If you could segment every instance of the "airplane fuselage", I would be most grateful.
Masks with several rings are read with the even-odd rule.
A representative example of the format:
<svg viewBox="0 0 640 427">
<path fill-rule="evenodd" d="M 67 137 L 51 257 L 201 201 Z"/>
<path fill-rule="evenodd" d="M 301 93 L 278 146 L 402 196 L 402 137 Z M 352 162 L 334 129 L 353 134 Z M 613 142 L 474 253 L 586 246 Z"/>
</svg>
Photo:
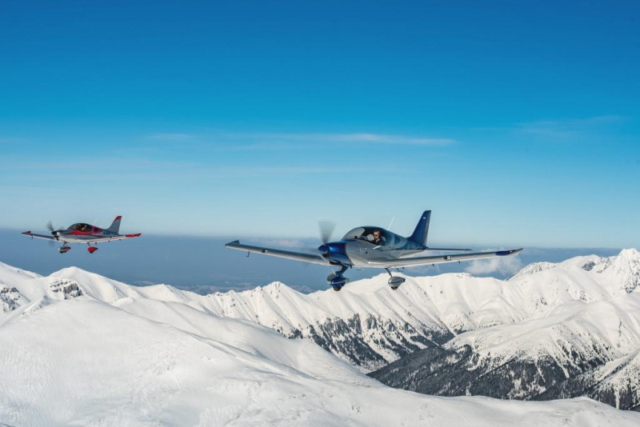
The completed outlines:
<svg viewBox="0 0 640 427">
<path fill-rule="evenodd" d="M 319 250 L 325 258 L 330 260 L 334 263 L 351 267 L 370 267 L 369 263 L 372 259 L 381 260 L 388 260 L 400 258 L 412 255 L 428 249 L 425 245 L 410 240 L 404 237 L 379 227 L 364 226 L 352 230 L 348 233 L 339 241 L 333 242 L 329 242 L 319 248 Z M 380 242 L 373 241 L 370 237 L 374 231 L 380 232 Z M 326 246 L 326 251 L 322 248 Z"/>
<path fill-rule="evenodd" d="M 109 230 L 105 230 L 95 226 L 87 225 L 86 229 L 81 231 L 72 226 L 68 229 L 64 230 L 58 230 L 51 233 L 57 238 L 57 240 L 69 243 L 85 243 L 89 241 L 94 241 L 97 239 L 106 239 L 120 236 L 119 234 Z"/>
</svg>

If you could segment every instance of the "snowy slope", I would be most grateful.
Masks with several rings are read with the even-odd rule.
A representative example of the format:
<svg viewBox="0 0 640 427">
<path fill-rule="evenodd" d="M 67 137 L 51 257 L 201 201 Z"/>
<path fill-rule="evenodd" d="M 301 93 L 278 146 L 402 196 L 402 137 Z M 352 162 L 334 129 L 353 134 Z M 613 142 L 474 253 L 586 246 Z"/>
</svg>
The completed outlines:
<svg viewBox="0 0 640 427">
<path fill-rule="evenodd" d="M 389 385 L 431 394 L 446 395 L 480 394 L 495 397 L 514 399 L 527 399 L 536 397 L 551 388 L 602 365 L 627 356 L 640 349 L 640 293 L 634 293 L 624 298 L 587 304 L 577 302 L 560 307 L 550 316 L 514 324 L 473 331 L 460 335 L 437 350 L 417 352 L 376 372 L 374 376 Z M 581 390 L 579 396 L 587 391 Z"/>
<path fill-rule="evenodd" d="M 609 404 L 617 408 L 625 408 L 640 410 L 640 349 L 631 354 L 602 365 L 595 369 L 588 371 L 569 380 L 561 383 L 535 398 L 537 400 L 543 400 L 567 398 L 585 395 Z"/>
<path fill-rule="evenodd" d="M 449 341 L 440 348 L 417 352 L 374 373 L 374 377 L 392 386 L 436 395 L 483 395 L 512 399 L 539 399 L 586 395 L 625 409 L 636 408 L 640 399 L 640 381 L 635 370 L 637 366 L 636 354 L 640 347 L 640 254 L 634 250 L 624 250 L 618 257 L 600 258 L 595 256 L 574 258 L 559 264 L 536 264 L 526 267 L 509 281 L 525 298 L 513 304 L 530 316 L 524 320 L 466 332 Z M 611 366 L 625 366 L 614 374 L 610 374 Z"/>
<path fill-rule="evenodd" d="M 76 269 L 66 269 L 48 277 L 39 277 L 0 265 L 0 281 L 18 295 L 16 306 L 0 315 L 0 425 L 22 426 L 83 425 L 230 425 L 360 425 L 365 426 L 386 425 L 513 426 L 634 426 L 640 424 L 640 414 L 620 411 L 585 398 L 550 402 L 508 402 L 479 397 L 443 398 L 420 395 L 383 386 L 307 340 L 289 340 L 269 329 L 251 322 L 220 317 L 207 308 L 210 302 L 166 286 L 136 288 Z"/>
</svg>

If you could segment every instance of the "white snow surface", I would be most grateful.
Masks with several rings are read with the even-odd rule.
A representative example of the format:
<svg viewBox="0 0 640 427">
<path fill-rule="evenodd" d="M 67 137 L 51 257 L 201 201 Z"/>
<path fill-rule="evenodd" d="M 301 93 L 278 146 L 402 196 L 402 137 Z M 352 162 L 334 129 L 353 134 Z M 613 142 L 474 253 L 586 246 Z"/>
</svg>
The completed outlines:
<svg viewBox="0 0 640 427">
<path fill-rule="evenodd" d="M 220 317 L 218 310 L 241 310 L 242 304 L 223 304 L 224 298 L 204 297 L 167 286 L 137 288 L 72 267 L 44 277 L 0 264 L 0 289 L 9 289 L 0 295 L 12 295 L 13 309 L 4 300 L 5 310 L 0 313 L 0 425 L 21 426 L 93 425 L 102 426 L 156 426 L 160 425 L 243 426 L 255 425 L 364 426 L 412 425 L 481 426 L 638 426 L 640 421 L 639 413 L 621 411 L 585 398 L 548 402 L 517 402 L 478 397 L 444 398 L 420 395 L 383 386 L 308 340 L 290 340 L 253 321 Z M 371 304 L 388 302 L 387 314 L 402 313 L 401 301 L 421 293 L 418 286 L 407 286 L 403 293 L 389 293 L 375 279 L 354 285 L 343 300 L 331 293 L 320 293 L 301 300 L 296 292 L 277 284 L 254 291 L 262 295 L 251 308 L 273 319 L 291 319 L 286 310 L 297 309 L 297 321 L 335 311 L 341 313 L 375 307 Z M 356 304 L 358 294 L 380 294 Z M 483 279 L 490 288 L 498 286 L 489 279 Z M 442 280 L 455 283 L 452 275 Z"/>
<path fill-rule="evenodd" d="M 516 307 L 521 314 L 520 321 L 511 323 L 506 321 L 495 327 L 470 331 L 447 343 L 447 347 L 454 348 L 469 344 L 478 354 L 488 356 L 496 366 L 516 356 L 533 360 L 548 357 L 562 364 L 569 364 L 577 358 L 583 360 L 600 359 L 608 362 L 631 354 L 640 349 L 640 253 L 634 249 L 621 251 L 618 256 L 607 258 L 594 256 L 574 258 L 558 264 L 534 264 L 526 267 L 507 282 L 525 298 L 510 298 L 511 306 Z"/>
</svg>

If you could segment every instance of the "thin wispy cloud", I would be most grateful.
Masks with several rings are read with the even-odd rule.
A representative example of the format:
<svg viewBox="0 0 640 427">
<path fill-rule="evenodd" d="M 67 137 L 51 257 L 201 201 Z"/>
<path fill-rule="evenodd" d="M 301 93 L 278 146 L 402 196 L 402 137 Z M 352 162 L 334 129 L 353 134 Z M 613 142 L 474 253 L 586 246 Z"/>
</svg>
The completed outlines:
<svg viewBox="0 0 640 427">
<path fill-rule="evenodd" d="M 498 257 L 482 260 L 477 260 L 471 261 L 465 269 L 466 272 L 475 275 L 491 275 L 497 273 L 504 276 L 512 275 L 519 271 L 523 266 L 522 262 L 519 256 L 510 256 L 506 257 Z"/>
<path fill-rule="evenodd" d="M 456 139 L 422 136 L 393 134 L 359 133 L 332 133 L 312 132 L 308 133 L 230 132 L 219 132 L 198 134 L 188 133 L 166 133 L 159 132 L 144 136 L 146 141 L 181 144 L 194 144 L 199 148 L 205 150 L 242 151 L 306 150 L 321 148 L 329 145 L 336 146 L 344 146 L 348 144 L 355 146 L 377 145 L 425 147 L 443 147 L 453 145 L 457 143 Z"/>
<path fill-rule="evenodd" d="M 358 133 L 248 133 L 246 134 L 231 134 L 233 137 L 256 141 L 269 141 L 273 142 L 282 141 L 290 142 L 294 141 L 303 142 L 349 143 L 372 144 L 411 145 L 414 146 L 443 146 L 455 144 L 456 140 L 449 138 L 438 138 L 422 136 L 411 136 L 392 134 Z"/>
<path fill-rule="evenodd" d="M 552 142 L 571 142 L 587 138 L 604 132 L 611 126 L 624 120 L 619 116 L 608 115 L 606 116 L 599 116 L 582 119 L 552 120 L 537 121 L 528 123 L 521 123 L 516 126 L 515 130 L 520 134 L 542 139 Z"/>
<path fill-rule="evenodd" d="M 148 140 L 159 141 L 164 141 L 175 142 L 188 141 L 196 139 L 196 135 L 185 133 L 153 133 L 144 137 Z"/>
<path fill-rule="evenodd" d="M 244 143 L 238 142 L 231 144 L 227 143 L 216 146 L 215 149 L 222 151 L 245 151 L 249 152 L 254 151 L 267 151 L 290 150 L 304 150 L 314 148 L 320 148 L 316 145 L 312 146 L 305 144 L 289 142 L 285 143 L 279 142 L 270 142 Z"/>
</svg>

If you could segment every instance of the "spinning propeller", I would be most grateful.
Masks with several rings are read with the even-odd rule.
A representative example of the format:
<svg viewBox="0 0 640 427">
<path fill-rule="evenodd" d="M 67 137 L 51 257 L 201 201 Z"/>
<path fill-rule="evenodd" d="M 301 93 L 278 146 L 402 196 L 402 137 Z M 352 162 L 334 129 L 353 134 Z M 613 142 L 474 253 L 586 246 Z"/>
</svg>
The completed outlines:
<svg viewBox="0 0 640 427">
<path fill-rule="evenodd" d="M 47 228 L 51 233 L 53 237 L 57 240 L 59 240 L 59 235 L 58 231 L 56 231 L 51 220 L 50 219 L 47 223 Z"/>
<path fill-rule="evenodd" d="M 328 243 L 331 237 L 336 226 L 335 222 L 328 220 L 321 220 L 318 222 L 322 243 L 324 244 Z"/>
<path fill-rule="evenodd" d="M 332 221 L 328 220 L 320 220 L 318 223 L 322 245 L 317 249 L 323 257 L 329 253 L 329 249 L 326 244 L 331 240 L 331 237 L 336 227 L 336 223 Z"/>
</svg>

